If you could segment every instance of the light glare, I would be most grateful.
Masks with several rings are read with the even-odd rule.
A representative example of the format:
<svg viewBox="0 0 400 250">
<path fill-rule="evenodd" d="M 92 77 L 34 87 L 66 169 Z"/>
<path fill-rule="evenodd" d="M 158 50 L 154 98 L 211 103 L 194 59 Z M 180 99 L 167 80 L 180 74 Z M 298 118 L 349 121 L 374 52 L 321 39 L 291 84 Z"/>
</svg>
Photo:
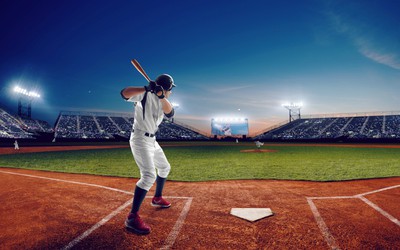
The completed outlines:
<svg viewBox="0 0 400 250">
<path fill-rule="evenodd" d="M 217 122 L 242 122 L 247 120 L 247 118 L 239 117 L 215 117 L 217 118 L 213 118 L 211 119 Z"/>
<path fill-rule="evenodd" d="M 299 108 L 303 107 L 303 103 L 302 102 L 296 103 L 290 102 L 292 103 L 286 103 L 282 104 L 282 107 L 288 108 L 292 109 Z"/>
<path fill-rule="evenodd" d="M 27 96 L 36 98 L 40 98 L 40 94 L 37 94 L 39 93 L 33 91 L 29 91 L 25 89 L 18 86 L 15 86 L 14 88 L 14 92 L 22 94 Z"/>
</svg>

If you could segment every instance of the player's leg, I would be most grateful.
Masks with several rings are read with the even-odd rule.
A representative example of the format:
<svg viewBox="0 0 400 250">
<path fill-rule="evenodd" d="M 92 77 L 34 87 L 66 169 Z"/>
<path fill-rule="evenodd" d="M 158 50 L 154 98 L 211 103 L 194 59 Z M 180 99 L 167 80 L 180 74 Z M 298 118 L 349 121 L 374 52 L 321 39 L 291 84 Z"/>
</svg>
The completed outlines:
<svg viewBox="0 0 400 250">
<path fill-rule="evenodd" d="M 137 138 L 132 138 L 130 141 L 131 149 L 136 163 L 139 168 L 141 176 L 140 180 L 136 184 L 131 211 L 128 218 L 125 222 L 125 226 L 130 229 L 137 233 L 142 234 L 146 234 L 150 232 L 150 227 L 144 223 L 141 219 L 139 215 L 140 206 L 145 198 L 148 191 L 154 183 L 156 178 L 156 175 L 153 158 L 154 156 L 154 143 L 147 139 L 148 138 L 139 137 Z"/>
<path fill-rule="evenodd" d="M 162 149 L 156 141 L 154 160 L 154 163 L 157 170 L 156 187 L 155 195 L 154 196 L 151 204 L 154 206 L 163 208 L 167 208 L 171 206 L 171 203 L 162 197 L 163 195 L 163 191 L 166 180 L 169 174 L 171 168 L 169 163 Z"/>
<path fill-rule="evenodd" d="M 133 204 L 133 209 L 132 207 L 133 212 L 138 211 L 140 207 L 140 200 L 142 200 L 153 185 L 156 179 L 156 175 L 154 157 L 155 154 L 154 139 L 145 137 L 134 138 L 134 139 L 130 141 L 132 153 L 134 157 L 136 163 L 139 168 L 140 172 L 140 178 L 136 185 L 136 187 L 141 191 L 138 191 L 139 196 L 137 204 Z"/>
</svg>

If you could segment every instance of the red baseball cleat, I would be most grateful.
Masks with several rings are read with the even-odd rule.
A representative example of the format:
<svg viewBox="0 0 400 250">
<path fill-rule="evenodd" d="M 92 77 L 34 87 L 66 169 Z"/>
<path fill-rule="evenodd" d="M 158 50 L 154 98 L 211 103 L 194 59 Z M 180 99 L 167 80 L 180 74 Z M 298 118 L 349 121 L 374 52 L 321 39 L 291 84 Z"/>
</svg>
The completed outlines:
<svg viewBox="0 0 400 250">
<path fill-rule="evenodd" d="M 133 231 L 134 233 L 141 234 L 146 234 L 150 233 L 151 230 L 149 226 L 143 222 L 139 215 L 137 214 L 130 213 L 128 217 L 125 222 L 125 226 L 128 231 Z"/>
<path fill-rule="evenodd" d="M 171 203 L 166 200 L 162 197 L 153 197 L 151 204 L 152 206 L 162 208 L 169 208 L 171 205 Z"/>
</svg>

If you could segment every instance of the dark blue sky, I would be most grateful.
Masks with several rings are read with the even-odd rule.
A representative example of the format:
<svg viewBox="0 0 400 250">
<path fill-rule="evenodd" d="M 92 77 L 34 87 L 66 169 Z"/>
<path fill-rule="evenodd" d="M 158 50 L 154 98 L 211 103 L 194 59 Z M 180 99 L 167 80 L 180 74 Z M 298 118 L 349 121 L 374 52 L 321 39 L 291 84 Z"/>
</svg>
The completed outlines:
<svg viewBox="0 0 400 250">
<path fill-rule="evenodd" d="M 0 87 L 0 105 L 16 113 L 17 97 L 11 90 L 16 84 L 41 92 L 42 98 L 33 104 L 33 116 L 54 123 L 60 110 L 78 110 L 127 112 L 132 111 L 132 106 L 120 99 L 119 90 L 126 86 L 141 86 L 147 83 L 130 63 L 131 58 L 136 58 L 152 78 L 167 72 L 173 76 L 178 87 L 174 89 L 171 100 L 180 104 L 175 119 L 209 132 L 211 117 L 232 116 L 249 118 L 250 128 L 252 133 L 287 119 L 287 111 L 280 106 L 284 102 L 304 102 L 302 114 L 317 114 L 400 110 L 400 81 L 400 1 L 393 0 L 385 1 L 323 1 L 312 0 L 302 1 L 36 1 L 17 1 L 2 1 L 0 8 Z"/>
</svg>

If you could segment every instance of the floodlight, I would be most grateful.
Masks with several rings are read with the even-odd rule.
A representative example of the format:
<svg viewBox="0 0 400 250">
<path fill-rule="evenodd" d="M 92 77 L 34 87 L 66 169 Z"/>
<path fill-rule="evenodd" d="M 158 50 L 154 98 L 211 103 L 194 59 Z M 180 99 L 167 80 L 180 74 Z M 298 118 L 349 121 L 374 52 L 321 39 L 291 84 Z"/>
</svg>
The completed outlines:
<svg viewBox="0 0 400 250">
<path fill-rule="evenodd" d="M 291 122 L 297 119 L 301 119 L 301 116 L 300 111 L 303 105 L 303 103 L 302 102 L 296 103 L 290 102 L 292 103 L 288 103 L 282 104 L 282 107 L 285 107 L 289 112 L 289 122 Z"/>
<path fill-rule="evenodd" d="M 39 98 L 40 98 L 40 94 L 36 93 L 38 92 L 33 91 L 29 91 L 25 89 L 18 86 L 15 86 L 14 88 L 14 92 L 25 95 L 30 97 Z"/>
<path fill-rule="evenodd" d="M 40 94 L 34 91 L 28 91 L 28 90 L 17 85 L 12 89 L 15 93 L 19 94 L 18 105 L 18 115 L 23 118 L 31 118 L 31 104 L 35 98 L 40 98 Z"/>
<path fill-rule="evenodd" d="M 302 102 L 296 103 L 290 102 L 292 103 L 286 103 L 282 104 L 282 106 L 288 109 L 298 109 L 302 107 L 303 105 L 303 103 Z"/>
</svg>

